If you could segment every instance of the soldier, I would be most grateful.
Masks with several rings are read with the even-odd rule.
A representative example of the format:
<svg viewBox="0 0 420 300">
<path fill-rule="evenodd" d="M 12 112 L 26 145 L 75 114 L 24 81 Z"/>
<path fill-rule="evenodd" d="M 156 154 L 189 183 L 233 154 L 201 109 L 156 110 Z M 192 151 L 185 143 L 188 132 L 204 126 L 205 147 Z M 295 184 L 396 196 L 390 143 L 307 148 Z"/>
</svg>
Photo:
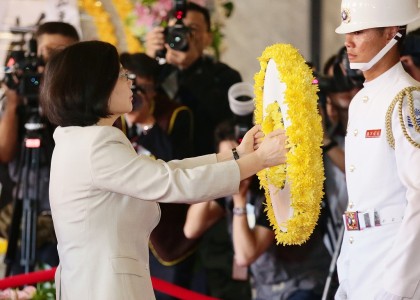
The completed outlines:
<svg viewBox="0 0 420 300">
<path fill-rule="evenodd" d="M 346 177 L 349 196 L 349 202 L 345 215 L 346 229 L 338 262 L 338 271 L 340 285 L 335 299 L 420 299 L 420 274 L 418 249 L 420 245 L 420 169 L 416 166 L 420 165 L 420 104 L 419 83 L 406 73 L 400 61 L 400 45 L 405 34 L 407 24 L 420 18 L 420 12 L 417 0 L 342 0 L 341 9 L 342 22 L 335 32 L 345 35 L 345 43 L 351 68 L 362 70 L 365 78 L 364 88 L 356 94 L 350 105 L 346 139 L 345 158 Z"/>
</svg>

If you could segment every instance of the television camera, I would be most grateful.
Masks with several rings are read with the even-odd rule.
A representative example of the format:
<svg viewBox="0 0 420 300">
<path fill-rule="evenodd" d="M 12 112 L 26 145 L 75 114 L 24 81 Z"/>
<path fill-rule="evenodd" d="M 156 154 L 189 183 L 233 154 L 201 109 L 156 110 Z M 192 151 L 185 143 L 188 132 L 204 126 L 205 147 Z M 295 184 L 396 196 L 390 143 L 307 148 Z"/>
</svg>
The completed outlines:
<svg viewBox="0 0 420 300">
<path fill-rule="evenodd" d="M 10 52 L 6 61 L 4 83 L 11 89 L 16 90 L 21 97 L 26 100 L 28 106 L 38 106 L 38 101 L 40 85 L 41 75 L 38 68 L 43 65 L 42 61 L 38 58 L 36 52 L 37 48 L 36 39 L 32 39 L 28 42 L 29 46 L 27 51 L 22 49 L 9 51 Z"/>
</svg>

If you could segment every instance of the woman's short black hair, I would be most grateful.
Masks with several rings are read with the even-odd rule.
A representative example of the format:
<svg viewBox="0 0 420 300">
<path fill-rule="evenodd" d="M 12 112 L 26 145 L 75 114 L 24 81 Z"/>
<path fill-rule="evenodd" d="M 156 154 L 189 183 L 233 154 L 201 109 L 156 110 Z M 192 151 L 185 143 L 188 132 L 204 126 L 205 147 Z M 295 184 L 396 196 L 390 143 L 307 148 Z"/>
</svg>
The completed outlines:
<svg viewBox="0 0 420 300">
<path fill-rule="evenodd" d="M 87 126 L 95 124 L 102 118 L 109 117 L 109 98 L 118 79 L 120 68 L 119 56 L 116 48 L 112 45 L 108 43 L 99 41 L 87 41 L 74 44 L 66 48 L 53 57 L 48 63 L 45 69 L 40 98 L 43 113 L 47 116 L 51 123 L 61 126 Z"/>
</svg>

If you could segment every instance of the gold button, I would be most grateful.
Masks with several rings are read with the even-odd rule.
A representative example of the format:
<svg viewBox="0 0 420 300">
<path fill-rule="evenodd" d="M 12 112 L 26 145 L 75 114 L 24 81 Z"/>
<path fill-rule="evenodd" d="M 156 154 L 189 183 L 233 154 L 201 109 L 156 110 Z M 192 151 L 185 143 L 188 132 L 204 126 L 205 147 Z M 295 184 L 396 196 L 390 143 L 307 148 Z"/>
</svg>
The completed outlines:
<svg viewBox="0 0 420 300">
<path fill-rule="evenodd" d="M 354 238 L 352 237 L 351 238 L 350 236 L 349 241 L 351 245 L 354 241 Z"/>
<path fill-rule="evenodd" d="M 352 172 L 355 170 L 355 166 L 353 165 L 352 165 L 349 167 L 349 171 Z"/>
<path fill-rule="evenodd" d="M 364 103 L 368 102 L 369 98 L 368 96 L 363 96 L 363 98 L 362 99 Z"/>
<path fill-rule="evenodd" d="M 353 132 L 354 136 L 357 136 L 358 132 L 358 131 L 356 128 Z"/>
</svg>

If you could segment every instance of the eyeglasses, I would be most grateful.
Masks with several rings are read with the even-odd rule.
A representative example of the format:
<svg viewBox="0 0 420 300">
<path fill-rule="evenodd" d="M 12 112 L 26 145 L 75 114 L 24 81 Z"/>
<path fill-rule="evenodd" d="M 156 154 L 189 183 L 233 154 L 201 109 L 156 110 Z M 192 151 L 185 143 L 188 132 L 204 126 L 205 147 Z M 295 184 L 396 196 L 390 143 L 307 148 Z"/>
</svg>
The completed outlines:
<svg viewBox="0 0 420 300">
<path fill-rule="evenodd" d="M 121 72 L 118 77 L 120 78 L 125 77 L 126 79 L 126 81 L 133 80 L 135 79 L 136 75 L 124 70 L 123 72 L 122 70 L 122 74 Z"/>
</svg>

